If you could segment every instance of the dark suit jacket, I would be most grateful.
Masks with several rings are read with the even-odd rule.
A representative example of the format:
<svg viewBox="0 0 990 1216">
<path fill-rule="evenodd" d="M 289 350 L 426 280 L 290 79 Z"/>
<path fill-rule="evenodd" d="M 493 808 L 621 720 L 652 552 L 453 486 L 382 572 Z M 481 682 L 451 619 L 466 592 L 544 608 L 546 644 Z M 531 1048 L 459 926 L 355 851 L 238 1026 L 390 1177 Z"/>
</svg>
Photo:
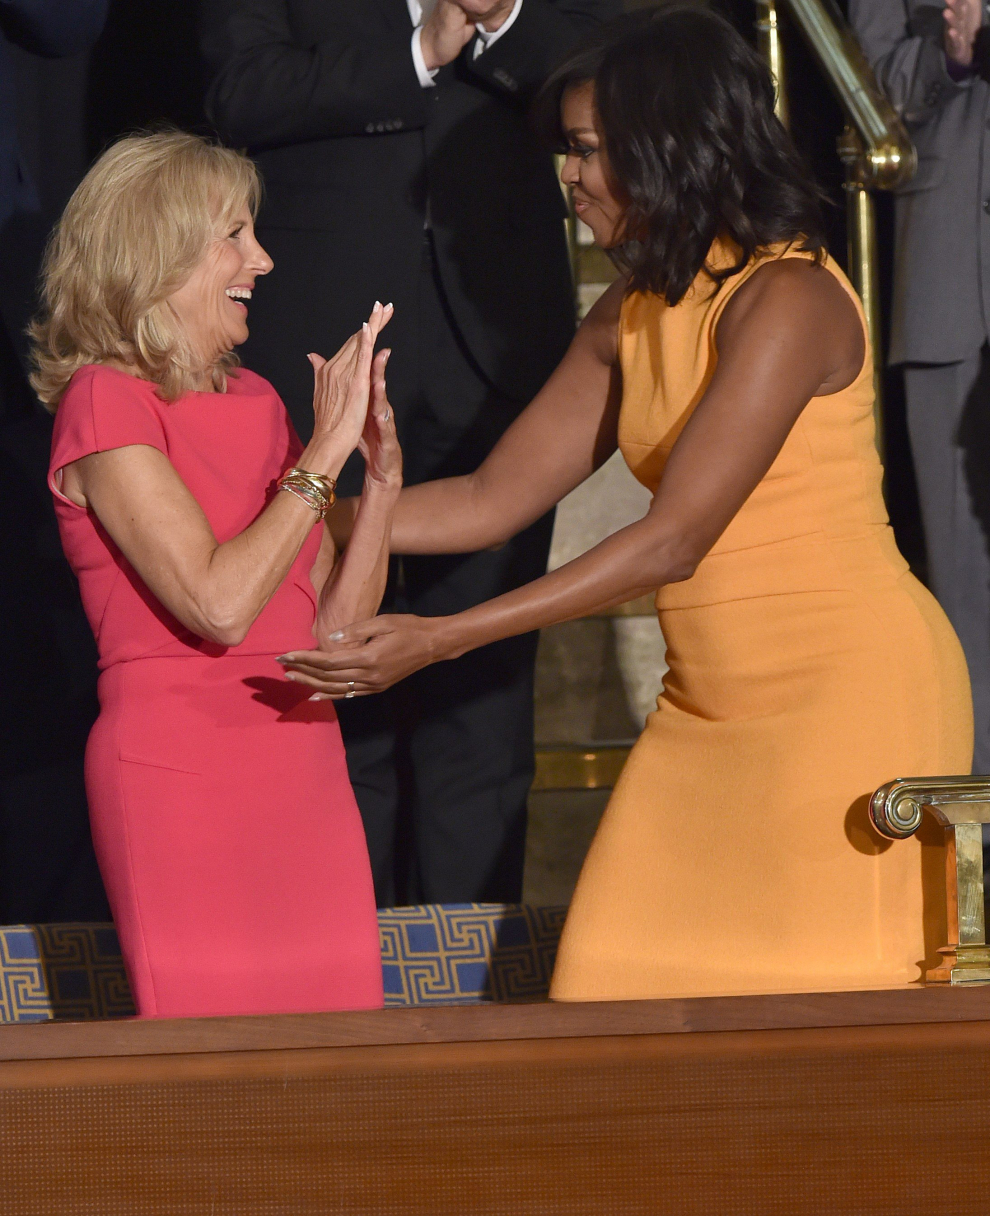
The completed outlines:
<svg viewBox="0 0 990 1216">
<path fill-rule="evenodd" d="M 474 60 L 472 41 L 455 63 L 441 70 L 434 89 L 420 87 L 410 52 L 412 30 L 406 0 L 205 0 L 203 49 L 215 75 L 208 96 L 208 113 L 226 139 L 253 152 L 265 179 L 267 195 L 258 229 L 277 267 L 254 296 L 247 362 L 274 380 L 295 418 L 306 418 L 311 397 L 311 374 L 303 356 L 310 349 L 329 354 L 357 327 L 376 298 L 397 305 L 386 339 L 394 351 L 390 372 L 400 372 L 403 352 L 415 343 L 416 287 L 427 213 L 434 235 L 440 274 L 459 330 L 484 375 L 507 397 L 524 404 L 537 392 L 574 334 L 573 294 L 563 232 L 564 206 L 549 154 L 539 146 L 528 125 L 528 106 L 536 89 L 582 34 L 619 12 L 619 0 L 525 0 L 516 22 L 493 46 Z"/>
<path fill-rule="evenodd" d="M 95 42 L 102 28 L 109 0 L 0 0 L 0 227 L 18 209 L 35 207 L 37 202 L 33 188 L 23 168 L 18 152 L 16 121 L 16 95 L 13 68 L 7 49 L 8 41 L 30 52 L 50 58 L 57 58 L 82 52 Z"/>
</svg>

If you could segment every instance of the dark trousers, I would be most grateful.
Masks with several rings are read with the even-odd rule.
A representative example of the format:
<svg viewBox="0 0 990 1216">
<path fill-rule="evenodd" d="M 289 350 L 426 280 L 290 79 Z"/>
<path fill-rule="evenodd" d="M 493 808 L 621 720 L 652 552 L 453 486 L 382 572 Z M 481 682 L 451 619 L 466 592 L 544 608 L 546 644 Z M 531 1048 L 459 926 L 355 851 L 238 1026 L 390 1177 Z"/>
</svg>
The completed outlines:
<svg viewBox="0 0 990 1216">
<path fill-rule="evenodd" d="M 974 772 L 990 774 L 990 348 L 985 346 L 965 361 L 942 365 L 906 365 L 905 374 L 907 416 L 926 543 L 930 586 L 956 631 L 966 656 L 973 693 L 975 737 Z"/>
<path fill-rule="evenodd" d="M 365 824 L 379 906 L 423 902 L 518 901 L 521 897 L 527 797 L 533 774 L 533 676 L 537 634 L 505 640 L 424 669 L 382 694 L 338 705 L 351 777 Z M 420 276 L 416 353 L 391 372 L 390 394 L 403 447 L 406 484 L 471 472 L 480 464 L 521 408 L 501 395 L 482 377 L 462 344 L 444 298 L 427 241 Z M 552 512 L 497 550 L 466 555 L 394 558 L 383 610 L 431 616 L 459 612 L 545 574 L 553 521 Z"/>
</svg>

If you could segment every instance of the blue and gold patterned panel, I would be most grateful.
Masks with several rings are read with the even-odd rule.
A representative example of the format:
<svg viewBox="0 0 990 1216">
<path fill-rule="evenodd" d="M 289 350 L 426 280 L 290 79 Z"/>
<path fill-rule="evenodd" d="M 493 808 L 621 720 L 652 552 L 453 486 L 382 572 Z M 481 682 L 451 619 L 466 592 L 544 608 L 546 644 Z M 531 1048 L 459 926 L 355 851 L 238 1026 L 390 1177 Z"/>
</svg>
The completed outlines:
<svg viewBox="0 0 990 1216">
<path fill-rule="evenodd" d="M 379 915 L 386 1006 L 475 1003 L 480 1001 L 537 1000 L 546 998 L 566 909 L 494 904 L 465 904 L 461 905 L 431 905 L 383 910 Z"/>
<path fill-rule="evenodd" d="M 461 1004 L 489 1001 L 540 1000 L 546 997 L 566 908 L 493 904 L 431 905 L 379 911 L 379 918 L 386 1005 Z M 133 1015 L 134 1010 L 114 928 L 108 924 L 0 926 L 0 1022 L 95 1019 Z"/>
<path fill-rule="evenodd" d="M 63 924 L 0 927 L 0 1022 L 87 1019 L 127 1016 L 135 1013 L 114 927 L 108 924 Z"/>
</svg>

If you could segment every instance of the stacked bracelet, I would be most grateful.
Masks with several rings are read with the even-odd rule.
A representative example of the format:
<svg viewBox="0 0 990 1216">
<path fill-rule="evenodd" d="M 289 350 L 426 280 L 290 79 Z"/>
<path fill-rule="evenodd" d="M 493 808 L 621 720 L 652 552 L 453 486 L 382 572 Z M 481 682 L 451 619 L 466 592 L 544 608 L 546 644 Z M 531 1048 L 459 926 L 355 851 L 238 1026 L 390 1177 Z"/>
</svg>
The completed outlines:
<svg viewBox="0 0 990 1216">
<path fill-rule="evenodd" d="M 303 501 L 323 519 L 336 502 L 335 489 L 336 481 L 323 475 L 315 474 L 294 467 L 288 469 L 278 481 L 276 487 L 278 491 L 284 490 L 291 493 Z"/>
</svg>

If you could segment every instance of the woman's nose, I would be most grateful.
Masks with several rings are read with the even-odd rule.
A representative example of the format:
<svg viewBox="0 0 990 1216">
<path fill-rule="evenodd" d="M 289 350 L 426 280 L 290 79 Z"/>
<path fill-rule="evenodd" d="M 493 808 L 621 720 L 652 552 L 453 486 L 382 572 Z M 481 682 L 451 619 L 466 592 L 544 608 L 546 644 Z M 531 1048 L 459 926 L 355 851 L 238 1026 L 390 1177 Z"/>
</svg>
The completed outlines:
<svg viewBox="0 0 990 1216">
<path fill-rule="evenodd" d="M 269 273 L 273 268 L 274 264 L 272 259 L 265 250 L 259 243 L 255 242 L 255 249 L 251 260 L 254 264 L 256 269 L 256 273 L 263 275 Z"/>
<path fill-rule="evenodd" d="M 565 185 L 572 186 L 576 184 L 579 178 L 579 161 L 577 157 L 572 155 L 566 155 L 564 159 L 560 172 L 560 180 Z"/>
</svg>

